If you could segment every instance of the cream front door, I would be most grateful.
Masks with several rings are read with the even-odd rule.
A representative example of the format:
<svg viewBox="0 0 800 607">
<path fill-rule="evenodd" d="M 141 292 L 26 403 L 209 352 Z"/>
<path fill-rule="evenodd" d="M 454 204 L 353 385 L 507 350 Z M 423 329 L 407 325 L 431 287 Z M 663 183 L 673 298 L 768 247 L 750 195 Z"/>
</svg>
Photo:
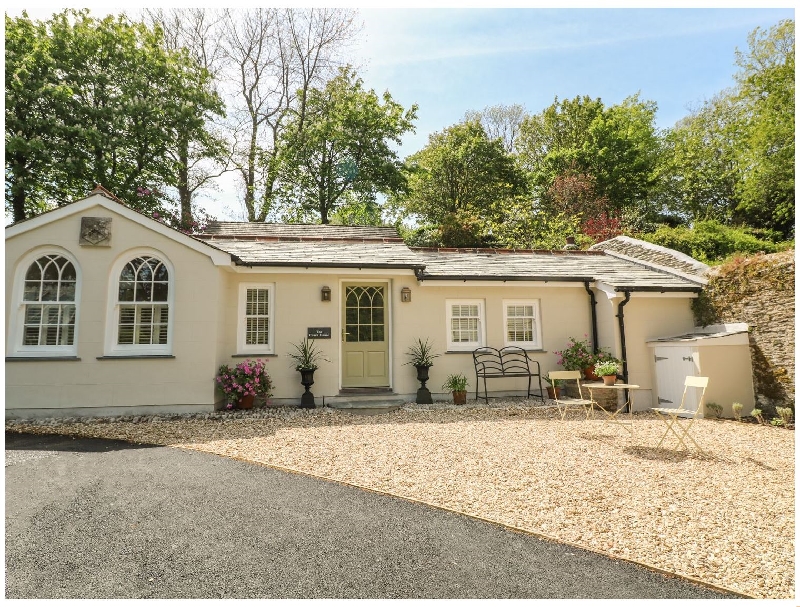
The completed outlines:
<svg viewBox="0 0 800 607">
<path fill-rule="evenodd" d="M 343 284 L 343 304 L 342 387 L 389 387 L 388 336 L 387 284 L 359 284 Z"/>
</svg>

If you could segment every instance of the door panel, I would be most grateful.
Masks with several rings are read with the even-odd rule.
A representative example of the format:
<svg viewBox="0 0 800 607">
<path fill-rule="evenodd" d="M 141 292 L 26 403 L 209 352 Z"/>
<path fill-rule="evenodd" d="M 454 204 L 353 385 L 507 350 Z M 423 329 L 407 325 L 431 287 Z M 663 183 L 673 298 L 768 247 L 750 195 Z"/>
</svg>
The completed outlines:
<svg viewBox="0 0 800 607">
<path fill-rule="evenodd" d="M 697 363 L 697 354 L 696 349 L 689 346 L 679 346 L 675 347 L 655 347 L 656 365 L 657 394 L 659 401 L 658 407 L 679 408 L 684 390 L 684 383 L 687 376 L 697 376 L 699 367 Z M 687 392 L 684 408 L 696 411 L 698 404 L 698 396 L 695 390 L 690 388 Z"/>
<path fill-rule="evenodd" d="M 342 320 L 343 354 L 342 387 L 387 387 L 389 383 L 388 362 L 388 324 L 387 301 L 388 285 L 384 283 L 366 284 L 343 284 L 343 316 Z"/>
</svg>

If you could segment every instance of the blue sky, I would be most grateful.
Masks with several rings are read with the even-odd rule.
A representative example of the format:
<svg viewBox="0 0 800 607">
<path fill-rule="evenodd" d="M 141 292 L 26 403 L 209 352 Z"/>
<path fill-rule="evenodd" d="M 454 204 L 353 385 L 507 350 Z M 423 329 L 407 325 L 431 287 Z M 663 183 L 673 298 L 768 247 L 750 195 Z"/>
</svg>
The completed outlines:
<svg viewBox="0 0 800 607">
<path fill-rule="evenodd" d="M 363 28 L 359 41 L 350 50 L 350 58 L 368 87 L 380 92 L 386 90 L 406 108 L 415 102 L 419 107 L 415 133 L 406 135 L 399 151 L 401 158 L 416 152 L 427 143 L 429 135 L 461 120 L 466 112 L 498 104 L 523 104 L 530 114 L 540 112 L 555 100 L 583 95 L 600 98 L 609 106 L 639 92 L 643 99 L 658 103 L 657 123 L 660 128 L 668 128 L 705 100 L 733 84 L 736 48 L 747 50 L 747 34 L 757 27 L 768 28 L 783 19 L 794 18 L 793 2 L 774 2 L 783 8 L 682 8 L 648 9 L 635 8 L 563 9 L 539 8 L 467 9 L 360 9 Z M 220 179 L 220 191 L 203 197 L 200 203 L 220 219 L 244 219 L 237 184 L 231 175 Z M 62 7 L 37 5 L 28 9 L 31 18 L 45 18 Z M 123 10 L 118 4 L 87 5 L 95 16 Z M 125 6 L 128 11 L 136 12 L 137 6 Z M 18 15 L 22 8 L 8 11 Z"/>
</svg>

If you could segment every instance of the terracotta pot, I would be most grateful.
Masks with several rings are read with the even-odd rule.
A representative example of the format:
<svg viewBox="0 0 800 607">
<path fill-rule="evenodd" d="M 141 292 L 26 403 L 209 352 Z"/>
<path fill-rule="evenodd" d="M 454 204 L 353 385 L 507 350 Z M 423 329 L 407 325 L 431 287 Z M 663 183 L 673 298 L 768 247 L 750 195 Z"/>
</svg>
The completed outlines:
<svg viewBox="0 0 800 607">
<path fill-rule="evenodd" d="M 451 394 L 453 394 L 454 404 L 459 405 L 465 405 L 467 398 L 467 391 L 455 391 Z"/>
<path fill-rule="evenodd" d="M 591 366 L 584 369 L 583 371 L 585 379 L 589 381 L 598 381 L 599 377 L 594 373 L 594 368 L 595 367 Z"/>
<path fill-rule="evenodd" d="M 253 407 L 255 396 L 251 395 L 245 395 L 239 399 L 237 408 L 242 409 L 250 409 Z"/>
<path fill-rule="evenodd" d="M 549 399 L 554 399 L 558 397 L 560 397 L 561 392 L 561 388 L 559 387 L 547 386 L 546 388 L 547 394 Z"/>
<path fill-rule="evenodd" d="M 604 384 L 610 386 L 615 384 L 616 382 L 616 375 L 606 375 L 608 376 L 603 376 L 603 380 Z"/>
</svg>

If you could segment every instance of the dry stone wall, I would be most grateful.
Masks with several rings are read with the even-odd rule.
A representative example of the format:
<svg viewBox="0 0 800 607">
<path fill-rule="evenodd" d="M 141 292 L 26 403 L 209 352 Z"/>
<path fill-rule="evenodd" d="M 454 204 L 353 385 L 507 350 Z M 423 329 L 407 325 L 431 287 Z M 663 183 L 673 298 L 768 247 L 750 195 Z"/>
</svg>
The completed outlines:
<svg viewBox="0 0 800 607">
<path fill-rule="evenodd" d="M 709 283 L 693 306 L 698 325 L 737 322 L 747 322 L 750 326 L 750 344 L 757 401 L 766 414 L 774 415 L 775 406 L 794 406 L 795 390 L 795 267 L 794 250 L 773 254 L 738 258 L 708 271 Z"/>
</svg>

